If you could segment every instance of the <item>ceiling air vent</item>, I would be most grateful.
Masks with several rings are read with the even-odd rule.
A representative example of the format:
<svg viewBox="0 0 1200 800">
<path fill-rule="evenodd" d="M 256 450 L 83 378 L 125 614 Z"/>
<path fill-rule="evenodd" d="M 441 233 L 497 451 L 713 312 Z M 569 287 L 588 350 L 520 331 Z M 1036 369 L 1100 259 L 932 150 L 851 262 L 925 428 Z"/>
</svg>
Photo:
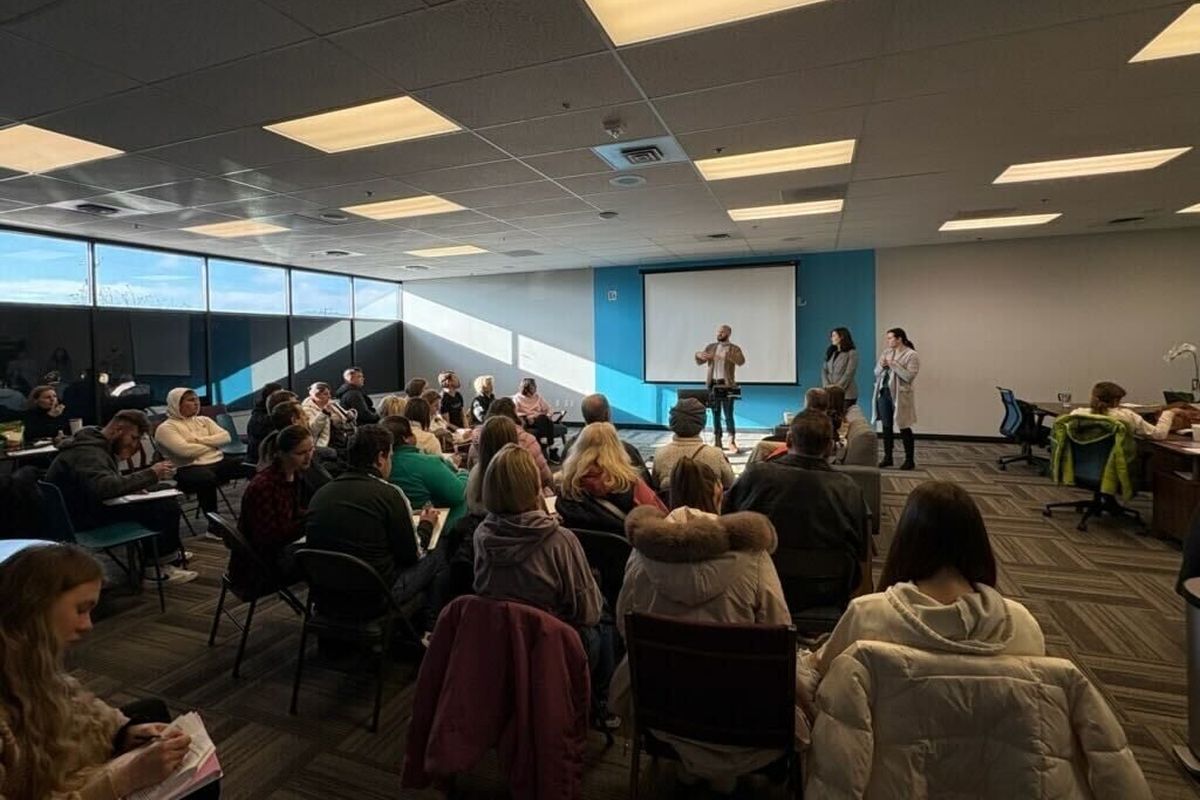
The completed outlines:
<svg viewBox="0 0 1200 800">
<path fill-rule="evenodd" d="M 662 162 L 664 157 L 662 151 L 656 146 L 651 145 L 649 146 L 635 147 L 622 149 L 620 152 L 623 158 L 631 165 L 639 166 L 658 163 Z"/>
<path fill-rule="evenodd" d="M 327 249 L 323 250 L 313 251 L 307 254 L 311 257 L 322 258 L 335 258 L 358 257 L 363 254 L 342 249 Z"/>
<path fill-rule="evenodd" d="M 634 141 L 613 143 L 591 148 L 592 152 L 616 170 L 652 167 L 660 164 L 684 162 L 689 159 L 675 138 L 668 136 L 661 136 Z"/>
<path fill-rule="evenodd" d="M 114 207 L 95 203 L 86 202 L 75 205 L 74 210 L 81 213 L 104 217 L 114 216 L 119 214 L 120 210 Z"/>
<path fill-rule="evenodd" d="M 732 238 L 730 234 L 725 232 L 718 233 L 710 234 L 706 235 L 706 238 L 712 240 L 727 240 Z"/>
<path fill-rule="evenodd" d="M 1146 220 L 1144 216 L 1130 216 L 1128 217 L 1124 217 L 1113 219 L 1108 221 L 1107 225 L 1121 225 L 1141 222 Z"/>
<path fill-rule="evenodd" d="M 541 252 L 529 249 L 517 249 L 519 250 L 506 251 L 501 254 L 515 258 L 533 257 L 543 255 Z"/>
</svg>

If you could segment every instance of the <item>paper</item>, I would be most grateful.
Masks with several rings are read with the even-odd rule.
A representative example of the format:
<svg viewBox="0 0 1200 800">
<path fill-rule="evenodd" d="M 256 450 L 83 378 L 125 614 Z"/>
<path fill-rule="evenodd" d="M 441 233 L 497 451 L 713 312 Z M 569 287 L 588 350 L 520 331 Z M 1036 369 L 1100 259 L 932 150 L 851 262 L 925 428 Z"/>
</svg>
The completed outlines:
<svg viewBox="0 0 1200 800">
<path fill-rule="evenodd" d="M 557 497 L 553 495 L 543 497 L 546 509 L 549 514 L 556 514 L 556 505 Z"/>
<path fill-rule="evenodd" d="M 175 497 L 182 495 L 182 492 L 177 489 L 172 488 L 161 490 L 135 493 L 121 496 L 103 501 L 103 505 L 108 506 L 113 506 L 154 500 Z"/>
<path fill-rule="evenodd" d="M 129 795 L 127 800 L 176 800 L 220 778 L 222 774 L 215 747 L 200 716 L 195 712 L 190 712 L 179 717 L 168 726 L 168 730 L 179 730 L 188 735 L 191 740 L 188 752 L 175 772 L 159 785 L 142 789 Z"/>
<path fill-rule="evenodd" d="M 52 444 L 43 446 L 24 449 L 10 450 L 4 454 L 9 458 L 16 458 L 35 455 L 52 453 L 57 452 L 57 447 Z"/>
<path fill-rule="evenodd" d="M 449 511 L 449 508 L 435 508 L 438 513 L 438 517 L 434 525 L 427 551 L 435 549 Z M 417 530 L 420 522 L 420 514 L 418 513 L 412 516 L 414 532 Z"/>
</svg>

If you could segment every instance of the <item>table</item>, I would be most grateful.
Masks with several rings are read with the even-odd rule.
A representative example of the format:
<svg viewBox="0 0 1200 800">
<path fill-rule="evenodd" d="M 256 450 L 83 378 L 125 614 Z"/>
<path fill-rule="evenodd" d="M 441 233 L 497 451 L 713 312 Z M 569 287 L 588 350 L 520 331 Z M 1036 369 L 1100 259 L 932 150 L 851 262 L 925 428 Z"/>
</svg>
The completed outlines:
<svg viewBox="0 0 1200 800">
<path fill-rule="evenodd" d="M 21 551 L 27 548 L 36 546 L 54 544 L 54 542 L 48 540 L 28 539 L 6 539 L 0 541 L 0 564 L 9 558 Z"/>
<path fill-rule="evenodd" d="M 1188 534 L 1192 518 L 1200 503 L 1200 447 L 1188 436 L 1173 434 L 1163 440 L 1139 439 L 1139 449 L 1148 455 L 1147 464 L 1153 496 L 1151 529 L 1154 533 L 1184 541 Z"/>
<path fill-rule="evenodd" d="M 1077 409 L 1089 407 L 1089 402 L 1074 401 L 1065 404 L 1057 400 L 1052 401 L 1027 401 L 1036 411 L 1045 416 L 1054 417 L 1068 414 Z M 1122 406 L 1134 411 L 1142 416 L 1151 416 L 1160 412 L 1165 407 L 1160 404 L 1123 403 Z"/>
<path fill-rule="evenodd" d="M 0 458 L 17 460 L 47 454 L 53 454 L 58 452 L 58 448 L 52 444 L 48 444 L 43 446 L 0 451 Z"/>
</svg>

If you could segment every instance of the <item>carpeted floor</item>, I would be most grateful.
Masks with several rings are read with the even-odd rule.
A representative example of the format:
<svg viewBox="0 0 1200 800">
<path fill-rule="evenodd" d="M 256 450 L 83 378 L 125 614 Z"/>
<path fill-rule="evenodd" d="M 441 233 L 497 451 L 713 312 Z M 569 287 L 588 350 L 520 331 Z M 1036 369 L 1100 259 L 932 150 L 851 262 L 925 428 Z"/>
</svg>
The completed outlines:
<svg viewBox="0 0 1200 800">
<path fill-rule="evenodd" d="M 374 736 L 365 729 L 372 703 L 365 675 L 322 666 L 313 649 L 297 717 L 287 714 L 299 629 L 297 617 L 274 601 L 259 609 L 239 681 L 229 676 L 237 643 L 237 629 L 224 619 L 215 647 L 206 646 L 226 554 L 219 544 L 189 539 L 201 577 L 193 583 L 168 589 L 168 610 L 160 615 L 153 592 L 133 596 L 121 587 L 106 593 L 94 633 L 71 654 L 69 664 L 87 685 L 115 704 L 150 695 L 164 698 L 175 711 L 201 710 L 217 744 L 226 773 L 225 798 L 354 798 L 437 797 L 435 792 L 406 794 L 399 789 L 399 775 L 417 665 L 398 661 L 390 667 L 380 731 Z M 1197 784 L 1179 768 L 1169 750 L 1186 736 L 1186 681 L 1182 600 L 1172 591 L 1180 554 L 1177 545 L 1139 536 L 1129 524 L 1097 520 L 1086 533 L 1077 531 L 1070 513 L 1043 518 L 1041 504 L 1080 495 L 1053 486 L 1027 466 L 998 471 L 994 458 L 1013 449 L 998 445 L 919 442 L 917 472 L 884 472 L 884 547 L 908 492 L 923 479 L 955 480 L 970 490 L 982 508 L 1001 566 L 1000 591 L 1026 604 L 1043 626 L 1050 654 L 1073 659 L 1099 687 L 1120 718 L 1157 799 L 1200 798 Z M 629 759 L 621 743 L 606 750 L 601 736 L 591 736 L 583 793 L 588 800 L 626 797 Z M 461 797 L 507 797 L 493 757 L 457 783 Z M 643 797 L 706 797 L 705 791 L 677 787 L 669 767 L 644 771 Z M 778 788 L 757 784 L 741 788 L 741 797 L 783 797 Z M 648 451 L 661 434 L 633 433 L 629 438 Z M 1140 498 L 1133 504 L 1148 514 L 1148 500 Z M 240 616 L 245 610 L 235 602 L 231 610 Z"/>
</svg>

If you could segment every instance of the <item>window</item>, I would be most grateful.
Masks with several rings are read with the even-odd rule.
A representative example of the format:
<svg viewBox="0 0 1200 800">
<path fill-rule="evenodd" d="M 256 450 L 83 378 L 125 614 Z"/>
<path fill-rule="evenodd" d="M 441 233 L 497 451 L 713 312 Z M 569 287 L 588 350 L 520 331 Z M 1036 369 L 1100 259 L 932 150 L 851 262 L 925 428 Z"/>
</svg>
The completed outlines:
<svg viewBox="0 0 1200 800">
<path fill-rule="evenodd" d="M 355 365 L 363 370 L 369 393 L 396 392 L 402 390 L 401 367 L 400 324 L 394 322 L 355 320 L 353 324 Z"/>
<path fill-rule="evenodd" d="M 354 317 L 363 319 L 399 320 L 400 316 L 401 284 L 384 281 L 379 281 L 355 277 L 353 281 L 354 297 Z"/>
<path fill-rule="evenodd" d="M 91 295 L 86 242 L 0 230 L 0 301 L 7 303 L 70 305 L 91 305 Z"/>
<path fill-rule="evenodd" d="M 203 258 L 196 256 L 190 256 L 140 249 L 97 244 L 95 248 L 95 268 L 98 305 L 137 308 L 204 311 L 205 305 Z"/>
<path fill-rule="evenodd" d="M 287 273 L 286 269 L 215 259 L 208 260 L 209 310 L 214 311 L 259 314 L 287 315 Z"/>
<path fill-rule="evenodd" d="M 168 392 L 175 387 L 192 388 L 205 401 L 207 393 L 207 370 L 205 361 L 206 317 L 202 314 L 186 314 L 116 310 L 102 310 L 95 313 L 95 368 L 99 378 L 107 384 L 100 397 L 101 417 L 106 420 L 121 408 L 144 408 L 154 405 L 165 405 Z"/>
<path fill-rule="evenodd" d="M 351 318 L 351 282 L 348 276 L 292 270 L 291 276 L 292 315 Z"/>
<path fill-rule="evenodd" d="M 350 320 L 315 319 L 292 318 L 290 326 L 293 367 L 292 385 L 295 391 L 303 397 L 312 382 L 325 381 L 335 388 L 341 384 L 343 371 L 351 365 L 351 353 L 352 333 Z"/>
<path fill-rule="evenodd" d="M 253 406 L 257 393 L 265 384 L 275 382 L 287 387 L 289 383 L 287 320 L 282 318 L 250 317 L 235 315 L 213 315 L 210 320 L 210 397 L 213 403 L 225 404 L 231 411 L 250 410 Z"/>
<path fill-rule="evenodd" d="M 23 410 L 26 395 L 36 386 L 46 384 L 54 386 L 69 418 L 82 418 L 87 425 L 96 423 L 94 392 L 95 382 L 91 366 L 91 311 L 87 309 L 12 307 L 0 310 L 0 422 Z"/>
</svg>

